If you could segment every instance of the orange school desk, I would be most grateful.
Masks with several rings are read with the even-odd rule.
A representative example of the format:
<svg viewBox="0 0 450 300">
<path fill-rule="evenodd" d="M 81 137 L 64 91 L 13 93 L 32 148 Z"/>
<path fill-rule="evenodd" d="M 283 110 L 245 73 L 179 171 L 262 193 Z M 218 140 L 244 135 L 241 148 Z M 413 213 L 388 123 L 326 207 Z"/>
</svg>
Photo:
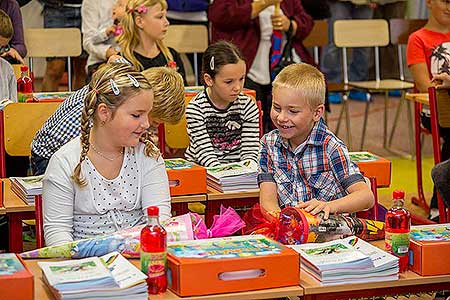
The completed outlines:
<svg viewBox="0 0 450 300">
<path fill-rule="evenodd" d="M 22 234 L 22 220 L 35 219 L 35 206 L 27 204 L 14 193 L 11 189 L 11 184 L 9 179 L 2 179 L 3 193 L 3 204 L 8 221 L 9 243 L 9 252 L 15 253 L 19 253 L 23 251 Z M 179 196 L 172 197 L 172 209 L 176 215 L 183 214 L 188 212 L 188 202 L 205 202 L 207 198 L 205 194 L 199 194 L 201 195 Z"/>
<path fill-rule="evenodd" d="M 450 270 L 448 275 L 428 276 L 421 276 L 411 271 L 400 274 L 399 280 L 395 281 L 391 281 L 368 283 L 348 284 L 329 286 L 324 286 L 318 281 L 304 271 L 301 271 L 300 280 L 300 284 L 304 289 L 304 300 L 329 300 L 379 296 L 388 295 L 394 295 L 408 293 L 426 292 L 440 290 L 446 290 L 450 289 Z M 380 248 L 384 248 L 384 241 L 376 241 L 371 243 Z"/>
<path fill-rule="evenodd" d="M 292 286 L 290 287 L 276 288 L 253 291 L 234 293 L 220 294 L 204 296 L 186 297 L 180 297 L 173 293 L 169 290 L 163 294 L 157 295 L 151 295 L 148 299 L 155 300 L 175 300 L 212 299 L 223 300 L 268 299 L 293 296 L 291 297 L 300 296 L 303 294 L 303 289 L 299 286 Z M 42 271 L 36 263 L 41 260 L 25 260 L 25 263 L 33 274 L 34 278 L 35 299 L 42 300 L 51 300 L 55 299 L 49 289 L 44 282 L 42 276 Z M 140 267 L 140 263 L 139 259 L 129 259 L 133 264 L 139 268 Z"/>
</svg>

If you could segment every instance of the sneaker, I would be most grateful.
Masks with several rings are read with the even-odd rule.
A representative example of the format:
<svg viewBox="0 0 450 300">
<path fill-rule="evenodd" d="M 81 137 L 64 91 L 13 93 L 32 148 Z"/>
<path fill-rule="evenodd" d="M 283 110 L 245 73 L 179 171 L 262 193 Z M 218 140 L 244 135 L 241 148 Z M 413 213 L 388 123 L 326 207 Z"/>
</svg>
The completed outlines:
<svg viewBox="0 0 450 300">
<path fill-rule="evenodd" d="M 340 104 L 342 101 L 342 95 L 339 93 L 329 93 L 328 96 L 328 102 L 334 104 Z"/>
<path fill-rule="evenodd" d="M 401 95 L 401 91 L 399 90 L 392 90 L 388 92 L 388 95 L 391 97 L 400 97 Z"/>
<path fill-rule="evenodd" d="M 370 100 L 370 95 L 365 92 L 352 90 L 352 91 L 349 92 L 349 94 L 348 98 L 351 99 L 359 101 L 364 101 L 364 102 L 368 101 L 369 98 Z"/>
</svg>

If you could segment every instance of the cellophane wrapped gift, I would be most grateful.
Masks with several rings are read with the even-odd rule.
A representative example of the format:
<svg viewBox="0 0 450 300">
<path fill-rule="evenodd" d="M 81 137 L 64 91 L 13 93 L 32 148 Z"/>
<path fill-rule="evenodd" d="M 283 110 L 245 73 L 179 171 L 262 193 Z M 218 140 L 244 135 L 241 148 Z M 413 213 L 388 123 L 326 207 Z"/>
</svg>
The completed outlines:
<svg viewBox="0 0 450 300">
<path fill-rule="evenodd" d="M 86 239 L 78 240 L 59 245 L 46 247 L 22 253 L 21 258 L 81 258 L 104 255 L 113 251 L 117 251 L 127 258 L 138 258 L 140 254 L 140 233 L 144 225 L 140 225 L 129 229 L 118 231 L 112 234 Z M 167 241 L 172 242 L 213 237 L 221 237 L 230 235 L 241 229 L 245 224 L 236 212 L 231 208 L 226 209 L 222 207 L 220 216 L 214 216 L 214 224 L 209 230 L 200 216 L 194 213 L 190 213 L 174 217 L 162 223 L 167 232 Z"/>
<path fill-rule="evenodd" d="M 267 213 L 259 204 L 257 204 L 248 211 L 244 217 L 246 225 L 241 233 L 246 234 L 263 234 L 284 244 L 301 244 L 309 242 L 324 242 L 355 235 L 365 240 L 375 240 L 384 238 L 384 223 L 379 221 L 358 218 L 346 215 L 330 215 L 328 219 L 324 219 L 324 212 L 313 215 L 301 209 L 293 207 L 287 207 L 281 210 L 279 218 L 276 218 Z"/>
</svg>

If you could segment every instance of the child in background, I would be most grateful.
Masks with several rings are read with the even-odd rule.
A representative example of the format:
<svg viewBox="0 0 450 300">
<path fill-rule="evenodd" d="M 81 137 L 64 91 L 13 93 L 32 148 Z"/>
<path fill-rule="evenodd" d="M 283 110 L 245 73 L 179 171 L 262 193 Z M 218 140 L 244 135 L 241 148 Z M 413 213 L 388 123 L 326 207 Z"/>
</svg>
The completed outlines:
<svg viewBox="0 0 450 300">
<path fill-rule="evenodd" d="M 408 40 L 407 51 L 406 57 L 408 66 L 412 74 L 416 89 L 420 92 L 427 93 L 429 87 L 433 86 L 432 79 L 433 76 L 440 73 L 449 73 L 450 57 L 450 17 L 450 6 L 446 0 L 427 0 L 427 5 L 429 12 L 429 16 L 428 21 L 424 27 L 411 34 Z M 450 128 L 440 128 L 440 134 L 443 140 L 441 151 L 443 161 L 450 158 Z M 437 219 L 438 214 L 436 193 L 434 191 L 430 204 L 430 214 L 429 218 L 433 220 Z M 428 107 L 424 107 L 421 114 L 421 122 L 424 127 L 431 130 L 431 124 L 429 114 L 430 112 Z"/>
<path fill-rule="evenodd" d="M 23 58 L 27 55 L 27 51 L 24 39 L 23 30 L 23 23 L 20 8 L 16 0 L 0 0 L 0 9 L 4 11 L 9 17 L 11 21 L 13 28 L 13 33 L 8 44 L 8 48 L 3 48 L 0 56 L 5 59 L 12 64 L 24 64 Z"/>
<path fill-rule="evenodd" d="M 0 100 L 6 99 L 17 103 L 17 83 L 13 68 L 9 62 L 4 59 L 0 57 Z M 13 35 L 13 26 L 10 18 L 4 11 L 0 9 L 0 55 L 7 53 L 9 46 L 9 42 Z"/>
<path fill-rule="evenodd" d="M 150 140 L 147 131 L 149 124 L 148 116 L 153 106 L 153 95 L 151 86 L 142 74 L 127 64 L 108 64 L 98 69 L 89 85 L 81 117 L 81 136 L 74 139 L 59 149 L 51 158 L 43 180 L 43 200 L 44 236 L 48 246 L 110 233 L 144 223 L 146 207 L 154 205 L 158 206 L 161 220 L 170 218 L 170 198 L 168 180 L 164 163 L 157 148 Z"/>
<path fill-rule="evenodd" d="M 263 136 L 261 142 L 258 181 L 260 188 L 260 204 L 268 212 L 273 215 L 279 214 L 280 209 L 289 206 L 297 206 L 315 215 L 323 210 L 325 219 L 332 213 L 355 212 L 370 208 L 374 203 L 374 197 L 357 167 L 350 159 L 346 145 L 334 135 L 326 126 L 323 119 L 326 86 L 323 74 L 313 66 L 306 64 L 292 64 L 282 70 L 275 79 L 273 83 L 273 100 L 270 117 L 276 129 Z"/>
<path fill-rule="evenodd" d="M 167 9 L 167 3 L 163 0 L 129 0 L 126 8 L 124 17 L 122 19 L 123 33 L 116 39 L 121 49 L 122 56 L 134 65 L 137 69 L 142 71 L 151 67 L 164 66 L 176 67 L 186 83 L 186 78 L 183 65 L 179 55 L 174 49 L 168 47 L 164 44 L 163 40 L 168 29 L 169 23 L 166 17 Z"/>
<path fill-rule="evenodd" d="M 50 158 L 57 150 L 74 138 L 80 135 L 80 119 L 85 99 L 90 88 L 86 86 L 73 94 L 61 104 L 52 116 L 47 120 L 36 134 L 32 143 L 32 153 L 31 158 L 32 170 L 34 175 L 39 175 L 44 173 Z M 156 127 L 162 122 L 172 124 L 176 123 L 183 117 L 185 110 L 185 103 L 183 79 L 180 74 L 171 68 L 163 67 L 154 67 L 146 70 L 142 72 L 145 78 L 149 81 L 152 86 L 154 97 L 153 107 L 149 116 L 152 127 Z M 151 132 L 156 130 L 151 128 Z"/>
<path fill-rule="evenodd" d="M 242 93 L 246 74 L 246 66 L 242 54 L 236 46 L 228 42 L 221 41 L 209 46 L 203 55 L 202 66 L 202 73 L 205 89 L 193 98 L 188 105 L 186 111 L 187 129 L 190 142 L 185 154 L 187 159 L 207 167 L 217 166 L 226 163 L 248 160 L 253 161 L 256 166 L 259 144 L 259 113 L 256 103 L 249 97 Z"/>
<path fill-rule="evenodd" d="M 102 64 L 106 62 L 108 58 L 119 53 L 117 46 L 114 40 L 116 35 L 120 33 L 120 27 L 119 23 L 125 12 L 125 7 L 128 0 L 105 0 L 101 1 L 93 0 L 83 0 L 81 11 L 82 19 L 83 47 L 89 54 L 87 62 L 87 74 L 86 82 L 89 82 L 93 74 L 98 68 Z"/>
</svg>

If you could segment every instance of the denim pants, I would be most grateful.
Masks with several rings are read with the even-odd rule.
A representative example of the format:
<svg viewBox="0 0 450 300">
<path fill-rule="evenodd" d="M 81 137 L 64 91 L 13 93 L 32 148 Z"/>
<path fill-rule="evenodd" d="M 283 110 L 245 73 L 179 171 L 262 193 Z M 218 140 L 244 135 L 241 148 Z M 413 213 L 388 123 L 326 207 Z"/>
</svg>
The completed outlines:
<svg viewBox="0 0 450 300">
<path fill-rule="evenodd" d="M 321 62 L 321 69 L 329 82 L 343 82 L 343 74 L 341 49 L 336 47 L 334 44 L 333 33 L 333 27 L 334 21 L 342 19 L 371 19 L 373 15 L 373 11 L 368 5 L 356 5 L 349 2 L 343 2 L 337 1 L 335 2 L 330 2 L 331 17 L 329 20 L 329 44 L 324 47 Z M 352 53 L 349 59 L 349 81 L 360 81 L 368 79 L 368 73 L 370 52 L 371 48 L 352 48 Z"/>
</svg>

